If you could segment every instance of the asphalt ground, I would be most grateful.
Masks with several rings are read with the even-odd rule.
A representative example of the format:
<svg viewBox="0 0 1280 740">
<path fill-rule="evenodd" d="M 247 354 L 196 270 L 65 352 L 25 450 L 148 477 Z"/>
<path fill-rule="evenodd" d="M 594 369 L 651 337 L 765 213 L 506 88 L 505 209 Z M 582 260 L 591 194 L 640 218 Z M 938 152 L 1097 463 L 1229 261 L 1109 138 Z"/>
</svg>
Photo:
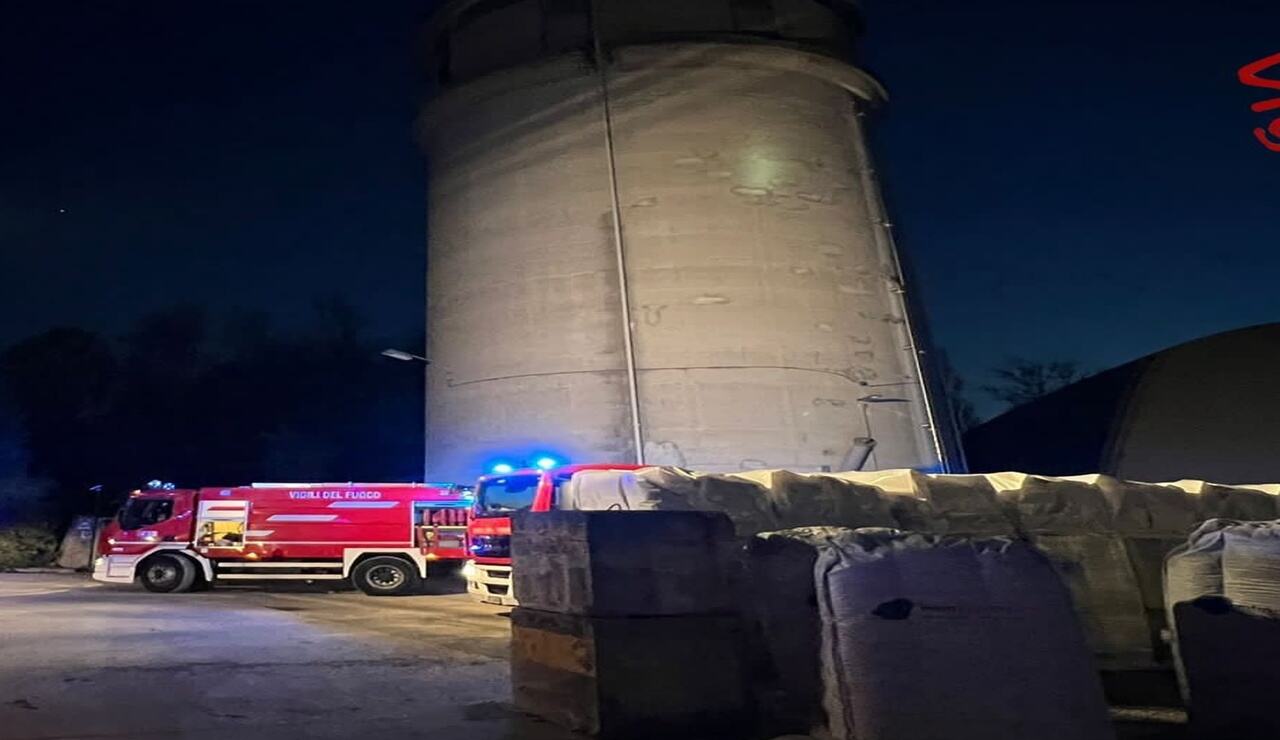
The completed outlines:
<svg viewBox="0 0 1280 740">
<path fill-rule="evenodd" d="M 376 599 L 354 591 L 335 592 L 297 585 L 220 587 L 211 591 L 170 595 L 96 583 L 81 574 L 0 574 L 0 740 L 211 738 L 242 740 L 310 738 L 430 738 L 434 740 L 573 740 L 580 737 L 511 709 L 508 667 L 509 608 L 472 603 L 457 581 L 436 581 L 432 595 Z M 1115 712 L 1120 740 L 1175 740 L 1185 737 L 1185 716 L 1175 710 L 1127 708 Z"/>
<path fill-rule="evenodd" d="M 154 594 L 138 589 L 98 584 L 79 574 L 0 574 L 0 739 L 197 738 L 431 738 L 435 740 L 487 740 L 494 737 L 566 740 L 575 736 L 511 710 L 508 667 L 509 609 L 472 603 L 458 582 L 446 582 L 431 595 L 376 599 L 357 592 L 329 592 L 317 589 L 235 587 L 188 594 Z"/>
</svg>

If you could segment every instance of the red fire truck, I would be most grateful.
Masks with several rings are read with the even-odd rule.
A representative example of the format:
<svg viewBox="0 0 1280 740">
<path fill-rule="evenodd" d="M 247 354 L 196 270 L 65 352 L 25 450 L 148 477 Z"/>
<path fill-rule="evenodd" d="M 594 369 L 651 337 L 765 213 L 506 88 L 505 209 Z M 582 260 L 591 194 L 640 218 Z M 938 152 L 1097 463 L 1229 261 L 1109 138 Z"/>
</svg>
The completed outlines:
<svg viewBox="0 0 1280 740">
<path fill-rule="evenodd" d="M 466 526 L 473 501 L 469 489 L 449 484 L 257 484 L 239 487 L 137 491 L 131 494 L 115 519 L 103 531 L 93 576 L 98 581 L 129 584 L 138 580 L 152 592 L 179 592 L 221 581 L 246 580 L 348 580 L 369 595 L 398 595 L 413 592 L 427 576 L 429 563 L 463 563 L 466 557 Z"/>
<path fill-rule="evenodd" d="M 475 506 L 467 532 L 472 559 L 463 568 L 469 594 L 476 600 L 492 604 L 517 605 L 517 600 L 512 592 L 511 569 L 511 513 L 522 510 L 549 511 L 557 507 L 560 489 L 578 472 L 594 470 L 636 470 L 643 466 L 627 464 L 578 464 L 545 469 L 525 469 L 483 476 L 477 482 L 475 492 Z"/>
</svg>

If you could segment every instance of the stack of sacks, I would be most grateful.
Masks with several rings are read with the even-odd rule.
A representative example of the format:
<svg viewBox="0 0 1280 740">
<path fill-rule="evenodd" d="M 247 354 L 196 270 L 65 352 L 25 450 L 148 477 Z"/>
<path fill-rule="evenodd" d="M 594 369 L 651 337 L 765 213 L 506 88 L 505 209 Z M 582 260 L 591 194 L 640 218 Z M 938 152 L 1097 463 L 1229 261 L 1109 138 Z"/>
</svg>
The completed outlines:
<svg viewBox="0 0 1280 740">
<path fill-rule="evenodd" d="M 1138 580 L 1123 539 L 1117 531 L 1112 506 L 1099 487 L 1077 480 L 1047 478 L 1017 473 L 1002 473 L 986 475 L 1021 533 L 1046 553 L 1069 589 L 1099 667 L 1105 670 L 1147 669 L 1155 664 L 1154 646 Z"/>
<path fill-rule="evenodd" d="M 912 470 L 892 470 L 888 471 L 854 472 L 830 474 L 843 480 L 879 488 L 888 498 L 898 526 L 902 529 L 940 534 L 975 535 L 1013 535 L 1016 529 L 999 504 L 995 490 L 986 477 L 979 475 L 928 475 Z"/>
<path fill-rule="evenodd" d="M 1167 626 L 1163 585 L 1163 563 L 1169 552 L 1186 541 L 1186 537 L 1201 522 L 1196 498 L 1179 487 L 1119 480 L 1105 475 L 1074 476 L 1066 479 L 1090 484 L 1098 488 L 1112 507 L 1116 532 L 1120 535 L 1136 578 L 1148 622 L 1149 636 L 1157 664 L 1168 665 L 1171 658 L 1163 635 Z"/>
<path fill-rule="evenodd" d="M 1240 523 L 1217 519 L 1206 522 L 1167 558 L 1165 572 L 1165 589 L 1170 621 L 1174 628 L 1180 678 L 1188 706 L 1193 736 L 1206 739 L 1259 740 L 1280 737 L 1280 717 L 1272 705 L 1280 691 L 1280 521 Z"/>
<path fill-rule="evenodd" d="M 1015 526 L 1000 504 L 995 488 L 983 475 L 935 475 L 927 476 L 916 474 L 920 481 L 920 496 L 927 502 L 935 523 L 928 531 L 940 534 L 973 535 L 992 535 L 1011 536 L 1015 534 Z"/>
<path fill-rule="evenodd" d="M 1112 737 L 1107 708 L 1068 594 L 1044 556 L 1025 544 L 1009 538 L 975 540 L 875 529 L 810 528 L 760 536 L 751 546 L 751 572 L 759 597 L 756 616 L 767 635 L 773 674 L 760 708 L 773 719 L 767 730 L 862 740 L 1032 738 L 1039 740 L 1095 740 Z"/>
<path fill-rule="evenodd" d="M 1229 486 L 1194 480 L 1181 480 L 1168 484 L 1194 495 L 1198 503 L 1199 520 L 1204 521 L 1217 518 L 1245 521 L 1262 521 L 1274 519 L 1278 516 L 1274 486 Z"/>
<path fill-rule="evenodd" d="M 732 522 L 739 537 L 749 537 L 760 532 L 777 530 L 781 527 L 768 493 L 762 485 L 753 481 L 729 475 L 697 473 L 673 467 L 649 467 L 636 471 L 635 478 L 639 498 L 630 506 L 634 510 L 696 511 L 712 511 L 725 513 Z"/>
<path fill-rule="evenodd" d="M 876 527 L 892 527 L 897 523 L 891 511 L 889 499 L 875 486 L 851 481 L 835 475 L 825 474 L 802 474 L 779 470 L 765 470 L 731 474 L 731 477 L 746 480 L 763 487 L 777 517 L 780 527 L 786 529 L 811 526 Z"/>
<path fill-rule="evenodd" d="M 802 474 L 777 469 L 724 474 L 699 473 L 673 467 L 650 467 L 631 473 L 596 471 L 576 474 L 561 496 L 561 508 L 641 510 L 702 510 L 726 512 L 741 537 L 767 531 L 806 526 L 888 526 L 939 534 L 984 535 L 1013 535 L 1016 529 L 986 477 L 978 475 L 928 475 L 912 470 Z"/>
<path fill-rule="evenodd" d="M 634 471 L 617 470 L 584 470 L 576 473 L 561 487 L 556 505 L 558 509 L 586 511 L 619 510 L 623 511 L 637 509 L 642 499 Z"/>
<path fill-rule="evenodd" d="M 1266 493 L 1274 498 L 1280 497 L 1280 484 L 1273 483 L 1267 484 L 1239 484 L 1235 487 L 1260 491 Z"/>
<path fill-rule="evenodd" d="M 920 482 L 926 475 L 910 469 L 894 469 L 878 471 L 852 471 L 826 474 L 856 485 L 872 486 L 879 490 L 888 503 L 897 527 L 914 531 L 933 531 L 937 523 L 922 495 Z"/>
</svg>

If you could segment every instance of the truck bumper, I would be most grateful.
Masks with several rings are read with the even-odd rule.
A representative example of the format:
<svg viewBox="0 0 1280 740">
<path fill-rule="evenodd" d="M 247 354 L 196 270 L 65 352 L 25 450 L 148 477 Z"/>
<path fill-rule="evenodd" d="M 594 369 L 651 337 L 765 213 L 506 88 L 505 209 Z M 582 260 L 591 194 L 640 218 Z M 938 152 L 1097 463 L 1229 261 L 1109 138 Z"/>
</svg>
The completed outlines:
<svg viewBox="0 0 1280 740">
<path fill-rule="evenodd" d="M 146 553 L 139 555 L 106 555 L 97 557 L 94 562 L 93 579 L 106 583 L 131 584 L 135 581 L 136 565 Z"/>
<path fill-rule="evenodd" d="M 518 603 L 513 594 L 511 578 L 511 567 L 507 565 L 493 565 L 476 563 L 470 560 L 465 567 L 468 592 L 471 597 L 479 602 L 515 607 Z"/>
</svg>

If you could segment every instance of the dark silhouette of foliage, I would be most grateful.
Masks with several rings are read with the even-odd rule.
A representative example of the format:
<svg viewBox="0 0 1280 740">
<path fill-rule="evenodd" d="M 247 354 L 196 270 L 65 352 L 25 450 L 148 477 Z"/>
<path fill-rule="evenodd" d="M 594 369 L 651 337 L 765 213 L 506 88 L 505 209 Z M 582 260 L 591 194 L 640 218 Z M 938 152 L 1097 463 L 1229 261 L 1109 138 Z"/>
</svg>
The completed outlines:
<svg viewBox="0 0 1280 740">
<path fill-rule="evenodd" d="M 30 337 L 0 352 L 0 389 L 7 392 L 11 407 L 0 421 L 0 464 L 8 460 L 10 477 L 30 479 L 0 490 L 31 492 L 36 479 L 50 480 L 54 494 L 45 514 L 58 520 L 94 509 L 90 485 L 102 484 L 101 514 L 126 492 L 156 478 L 184 486 L 236 484 L 263 481 L 413 480 L 421 476 L 423 387 L 420 367 L 387 361 L 377 353 L 387 345 L 418 347 L 422 338 L 370 337 L 355 310 L 337 298 L 318 300 L 311 320 L 299 329 L 284 332 L 259 313 L 231 311 L 215 322 L 199 307 L 179 306 L 146 316 L 115 341 L 75 328 L 56 329 Z"/>
<path fill-rule="evenodd" d="M 1006 403 L 1011 407 L 1018 406 L 1041 397 L 1081 379 L 1084 375 L 1074 361 L 1055 361 L 1043 362 L 1017 358 L 1011 358 L 991 371 L 997 382 L 982 387 L 984 391 L 991 396 Z"/>
</svg>

